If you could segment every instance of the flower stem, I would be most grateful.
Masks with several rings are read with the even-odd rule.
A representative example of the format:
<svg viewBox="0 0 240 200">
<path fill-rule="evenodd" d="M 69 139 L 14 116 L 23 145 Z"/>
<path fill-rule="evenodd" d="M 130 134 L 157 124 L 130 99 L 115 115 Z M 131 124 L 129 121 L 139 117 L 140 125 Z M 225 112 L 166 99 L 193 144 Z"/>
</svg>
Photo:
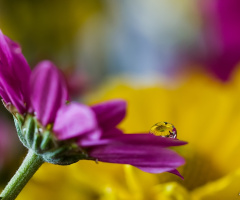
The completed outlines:
<svg viewBox="0 0 240 200">
<path fill-rule="evenodd" d="M 0 200 L 14 200 L 18 195 L 27 183 L 39 168 L 44 162 L 41 156 L 37 155 L 31 150 L 29 150 L 29 151 L 23 162 L 18 170 L 9 182 L 5 188 L 0 195 Z"/>
</svg>

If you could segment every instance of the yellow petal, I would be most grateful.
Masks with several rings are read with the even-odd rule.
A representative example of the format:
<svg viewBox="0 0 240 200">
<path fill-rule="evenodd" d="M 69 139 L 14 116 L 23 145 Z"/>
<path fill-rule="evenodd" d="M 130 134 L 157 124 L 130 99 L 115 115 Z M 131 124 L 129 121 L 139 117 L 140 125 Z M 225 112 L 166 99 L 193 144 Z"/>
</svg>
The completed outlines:
<svg viewBox="0 0 240 200">
<path fill-rule="evenodd" d="M 212 182 L 209 183 L 193 191 L 191 195 L 193 200 L 211 200 L 215 199 L 219 200 L 234 199 L 239 199 L 240 197 L 240 169 L 216 181 Z"/>
</svg>

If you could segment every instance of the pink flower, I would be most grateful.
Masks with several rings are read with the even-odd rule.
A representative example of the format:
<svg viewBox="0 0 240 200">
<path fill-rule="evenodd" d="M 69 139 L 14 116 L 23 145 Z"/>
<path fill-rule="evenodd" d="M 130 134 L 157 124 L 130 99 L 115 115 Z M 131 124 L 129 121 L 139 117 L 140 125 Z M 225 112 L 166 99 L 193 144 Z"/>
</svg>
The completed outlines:
<svg viewBox="0 0 240 200">
<path fill-rule="evenodd" d="M 216 0 L 208 1 L 210 0 L 200 1 L 202 8 L 202 14 L 205 20 L 205 33 L 205 40 L 207 52 L 204 62 L 207 66 L 210 71 L 219 78 L 224 81 L 229 80 L 230 76 L 232 72 L 235 68 L 240 60 L 240 36 L 239 38 L 240 30 L 240 0 Z"/>
<path fill-rule="evenodd" d="M 21 128 L 20 138 L 24 145 L 33 150 L 38 154 L 43 155 L 43 158 L 49 162 L 60 164 L 72 164 L 64 158 L 64 163 L 58 155 L 56 162 L 56 152 L 59 152 L 66 143 L 69 152 L 73 152 L 75 157 L 78 156 L 75 162 L 83 158 L 87 159 L 113 163 L 128 164 L 135 166 L 144 171 L 152 173 L 170 172 L 180 176 L 176 168 L 185 163 L 183 158 L 173 151 L 166 147 L 177 146 L 186 144 L 185 142 L 173 139 L 160 137 L 148 134 L 125 134 L 115 127 L 122 121 L 126 113 L 126 102 L 122 100 L 114 100 L 95 105 L 90 107 L 76 102 L 66 103 L 68 96 L 67 88 L 64 78 L 57 68 L 49 61 L 43 61 L 38 64 L 32 72 L 31 71 L 21 52 L 20 47 L 0 32 L 0 94 L 6 105 L 13 105 L 18 111 L 23 119 L 17 128 Z M 46 137 L 45 131 L 52 133 L 50 139 L 56 142 L 58 147 L 52 147 L 46 151 L 46 139 L 39 139 L 39 137 Z M 35 126 L 27 124 L 35 135 L 28 135 L 22 126 L 26 126 L 21 124 L 26 122 L 29 117 L 38 121 Z M 38 145 L 38 143 L 43 144 L 44 140 L 44 145 Z M 63 156 L 70 156 L 68 153 Z"/>
</svg>

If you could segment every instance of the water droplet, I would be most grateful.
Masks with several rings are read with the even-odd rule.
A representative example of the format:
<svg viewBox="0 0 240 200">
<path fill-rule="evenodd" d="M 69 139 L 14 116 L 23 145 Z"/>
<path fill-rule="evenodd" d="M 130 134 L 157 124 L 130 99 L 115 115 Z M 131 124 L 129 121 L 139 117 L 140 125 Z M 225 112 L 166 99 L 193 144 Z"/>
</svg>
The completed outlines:
<svg viewBox="0 0 240 200">
<path fill-rule="evenodd" d="M 164 137 L 175 138 L 177 137 L 177 131 L 175 127 L 170 123 L 166 122 L 159 122 L 157 123 L 151 127 L 150 132 L 150 133 L 155 135 L 158 136 Z"/>
</svg>

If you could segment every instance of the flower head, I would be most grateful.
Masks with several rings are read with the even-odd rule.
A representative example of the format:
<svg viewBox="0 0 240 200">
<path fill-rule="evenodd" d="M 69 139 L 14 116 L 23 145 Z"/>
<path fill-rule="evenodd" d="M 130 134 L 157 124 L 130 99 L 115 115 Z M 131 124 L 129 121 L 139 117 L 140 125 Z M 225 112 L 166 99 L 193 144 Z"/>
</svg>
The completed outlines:
<svg viewBox="0 0 240 200">
<path fill-rule="evenodd" d="M 22 54 L 19 46 L 0 32 L 0 56 L 1 61 L 0 66 L 0 93 L 6 105 L 15 116 L 15 123 L 19 137 L 23 144 L 28 148 L 33 150 L 36 154 L 41 155 L 46 162 L 63 165 L 71 164 L 79 160 L 84 159 L 123 164 L 130 164 L 150 173 L 159 173 L 167 171 L 176 174 L 180 176 L 176 168 L 184 163 L 184 159 L 175 152 L 165 147 L 184 145 L 183 141 L 146 134 L 125 134 L 116 127 L 123 119 L 126 113 L 126 103 L 122 100 L 114 100 L 95 105 L 90 107 L 76 102 L 65 103 L 68 99 L 68 94 L 65 80 L 54 64 L 49 61 L 41 61 L 32 72 Z"/>
<path fill-rule="evenodd" d="M 136 200 L 147 199 L 237 199 L 239 191 L 240 179 L 240 159 L 238 159 L 240 148 L 240 139 L 239 135 L 240 123 L 240 109 L 239 105 L 240 97 L 240 72 L 239 70 L 234 79 L 227 83 L 222 83 L 206 76 L 206 74 L 195 74 L 190 77 L 178 87 L 169 89 L 155 84 L 142 88 L 137 88 L 127 84 L 124 79 L 120 82 L 109 82 L 110 88 L 106 85 L 100 91 L 98 96 L 93 96 L 91 101 L 97 101 L 94 99 L 99 99 L 103 101 L 115 98 L 123 98 L 127 100 L 128 104 L 128 114 L 124 121 L 118 126 L 129 132 L 139 132 L 146 129 L 152 125 L 152 121 L 155 121 L 161 118 L 174 123 L 178 129 L 178 136 L 185 139 L 186 141 L 190 141 L 188 145 L 177 148 L 184 156 L 187 161 L 185 165 L 178 169 L 184 177 L 184 181 L 168 173 L 156 174 L 147 174 L 139 170 L 127 165 L 114 165 L 106 163 L 99 165 L 95 165 L 91 162 L 82 161 L 74 165 L 68 166 L 69 170 L 53 165 L 45 165 L 33 179 L 28 188 L 24 192 L 20 199 L 33 199 L 36 195 L 38 199 L 44 199 L 46 194 L 50 194 L 53 199 L 57 194 L 59 200 L 66 199 L 66 194 L 72 194 L 67 198 L 90 199 L 127 199 Z M 47 172 L 52 175 L 51 180 L 45 174 Z M 59 188 L 63 188 L 60 195 L 58 192 Z M 45 192 L 38 193 L 39 188 Z M 53 184 L 57 181 L 57 186 Z"/>
</svg>

